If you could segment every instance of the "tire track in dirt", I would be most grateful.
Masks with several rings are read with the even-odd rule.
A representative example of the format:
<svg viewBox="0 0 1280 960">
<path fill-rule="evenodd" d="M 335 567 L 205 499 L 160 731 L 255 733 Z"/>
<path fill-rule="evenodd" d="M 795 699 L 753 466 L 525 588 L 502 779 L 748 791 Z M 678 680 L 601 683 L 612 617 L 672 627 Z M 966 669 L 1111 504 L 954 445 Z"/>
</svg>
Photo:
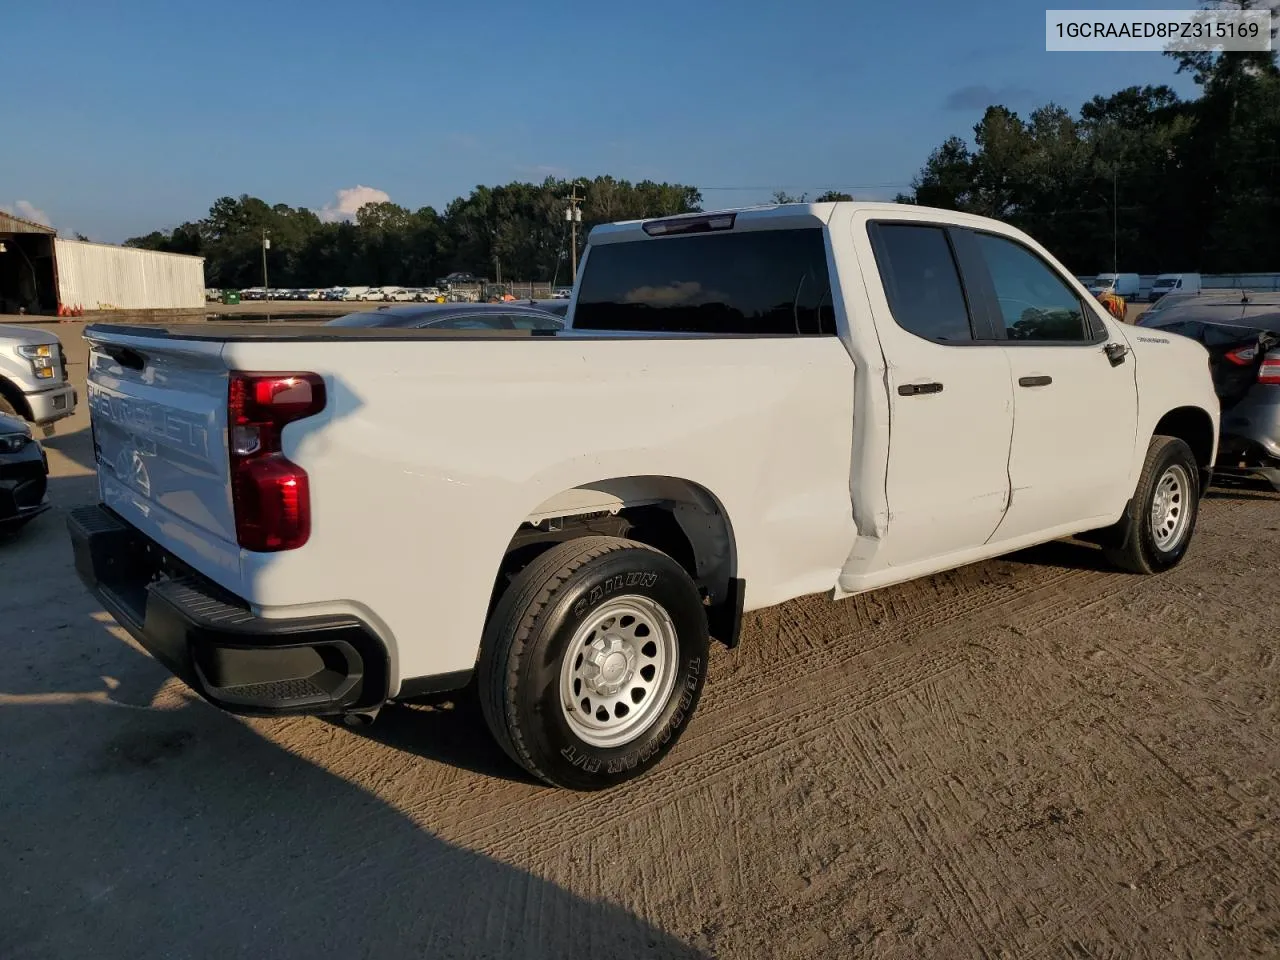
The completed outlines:
<svg viewBox="0 0 1280 960">
<path fill-rule="evenodd" d="M 656 805 L 678 801 L 693 789 L 689 784 L 710 785 L 749 764 L 762 763 L 783 749 L 796 749 L 827 736 L 833 721 L 856 715 L 901 697 L 963 667 L 969 656 L 954 642 L 974 628 L 999 625 L 1001 604 L 968 621 L 950 623 L 931 632 L 924 648 L 900 638 L 901 653 L 870 665 L 869 672 L 818 668 L 791 678 L 785 699 L 810 705 L 778 717 L 770 707 L 778 685 L 734 703 L 735 714 L 724 724 L 694 724 L 665 764 L 654 770 L 630 792 L 611 795 L 607 818 L 577 805 L 552 808 L 548 815 L 523 824 L 519 830 L 502 829 L 502 851 L 521 850 L 522 855 L 537 857 L 551 855 L 564 840 L 562 834 L 578 837 L 607 830 L 614 819 L 641 816 Z M 1076 596 L 1061 598 L 1043 587 L 1027 614 L 1042 629 L 1081 609 Z M 1125 574 L 1101 575 L 1104 588 L 1094 592 L 1085 608 L 1104 601 L 1138 580 Z M 483 845 L 494 825 L 475 822 L 463 833 L 450 835 L 456 843 Z M 880 651 L 894 640 L 886 640 L 872 649 Z M 909 632 L 909 625 L 894 632 Z"/>
<path fill-rule="evenodd" d="M 983 564 L 966 576 L 985 581 L 984 587 L 964 598 L 957 608 L 917 607 L 915 615 L 881 625 L 870 638 L 844 632 L 823 644 L 828 651 L 857 638 L 864 642 L 839 671 L 824 662 L 798 673 L 795 665 L 815 658 L 813 649 L 774 660 L 759 658 L 749 673 L 738 672 L 730 679 L 733 691 L 752 689 L 749 696 L 728 695 L 698 713 L 675 751 L 643 780 L 612 794 L 608 820 L 558 796 L 543 816 L 537 816 L 540 788 L 518 789 L 495 806 L 490 789 L 465 775 L 432 797 L 427 820 L 449 825 L 443 833 L 456 843 L 486 846 L 483 839 L 497 829 L 508 851 L 535 837 L 547 842 L 549 834 L 582 829 L 587 821 L 599 832 L 615 817 L 629 816 L 681 796 L 690 776 L 703 783 L 713 782 L 749 763 L 824 735 L 834 715 L 867 710 L 961 667 L 968 658 L 961 645 L 969 633 L 1004 626 L 1008 609 L 1018 605 L 1017 621 L 1032 624 L 1027 630 L 1043 629 L 1147 580 L 1126 574 L 1052 568 L 1030 589 L 982 577 Z M 833 616 L 833 608 L 860 601 L 855 597 L 837 603 L 818 598 L 796 602 L 823 603 L 818 615 Z M 771 706 L 783 691 L 786 702 L 803 702 L 809 706 L 779 715 Z M 851 667 L 877 653 L 882 658 L 869 666 L 871 680 Z M 911 593 L 929 589 L 916 581 L 888 590 Z M 521 828 L 512 832 L 509 822 L 519 817 Z M 767 637 L 758 639 L 760 651 L 766 650 Z M 882 656 L 890 647 L 899 648 L 892 656 Z M 853 692 L 862 694 L 852 703 L 848 697 Z M 1088 602 L 1080 603 L 1087 588 Z"/>
<path fill-rule="evenodd" d="M 1053 602 L 1052 590 L 1065 583 L 1098 575 L 1092 572 L 1020 565 L 993 575 L 990 561 L 940 575 L 949 590 L 969 589 L 948 599 L 945 605 L 917 605 L 915 614 L 884 621 L 869 615 L 869 611 L 884 599 L 879 594 L 936 592 L 929 578 L 834 602 L 822 596 L 806 597 L 767 611 L 768 619 L 801 620 L 801 628 L 813 620 L 819 629 L 850 613 L 865 632 L 851 631 L 842 622 L 840 632 L 816 646 L 810 643 L 803 649 L 794 646 L 783 656 L 772 656 L 776 639 L 758 628 L 736 651 L 726 655 L 720 650 L 712 668 L 728 668 L 728 675 L 710 682 L 693 724 L 682 739 L 681 747 L 698 740 L 724 711 L 739 714 L 759 699 L 775 696 L 780 688 L 831 669 L 820 664 L 798 674 L 795 666 L 858 641 L 858 647 L 846 656 L 865 657 L 918 633 L 981 611 L 990 614 L 1038 596 Z M 516 784 L 502 786 L 517 793 L 498 810 L 492 806 L 493 784 L 479 781 L 464 771 L 441 764 L 428 771 L 415 765 L 414 778 L 430 775 L 430 783 L 417 782 L 415 792 L 431 793 L 430 809 L 422 811 L 430 820 L 462 824 L 472 816 L 496 817 L 528 803 L 544 789 Z M 368 756 L 358 761 L 355 748 L 368 742 L 352 736 L 350 761 L 364 767 L 379 763 Z M 808 606 L 805 617 L 795 618 L 796 605 Z M 364 769 L 351 772 L 363 777 Z"/>
</svg>

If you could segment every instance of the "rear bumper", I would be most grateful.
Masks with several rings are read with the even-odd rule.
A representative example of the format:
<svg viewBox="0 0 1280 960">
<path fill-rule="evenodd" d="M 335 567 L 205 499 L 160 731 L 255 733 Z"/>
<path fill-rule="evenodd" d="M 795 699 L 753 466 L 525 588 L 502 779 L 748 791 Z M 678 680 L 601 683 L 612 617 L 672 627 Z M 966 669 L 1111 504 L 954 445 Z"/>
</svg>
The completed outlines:
<svg viewBox="0 0 1280 960">
<path fill-rule="evenodd" d="M 70 511 L 68 523 L 78 575 L 113 617 L 158 660 L 203 698 L 229 712 L 247 715 L 328 715 L 370 711 L 383 703 L 387 694 L 388 659 L 386 649 L 373 631 L 355 616 L 330 616 L 284 619 L 256 617 L 246 604 L 180 563 L 162 548 L 99 504 Z"/>
</svg>

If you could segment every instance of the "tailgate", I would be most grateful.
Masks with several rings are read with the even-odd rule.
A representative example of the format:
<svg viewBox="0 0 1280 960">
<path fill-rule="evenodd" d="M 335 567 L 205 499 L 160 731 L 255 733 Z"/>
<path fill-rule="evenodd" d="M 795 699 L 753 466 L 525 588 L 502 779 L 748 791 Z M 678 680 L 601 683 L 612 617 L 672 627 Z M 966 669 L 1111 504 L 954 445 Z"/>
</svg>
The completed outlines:
<svg viewBox="0 0 1280 960">
<path fill-rule="evenodd" d="M 101 501 L 149 537 L 219 583 L 226 585 L 239 581 L 240 562 L 230 490 L 228 453 L 226 443 L 228 374 L 222 358 L 222 343 L 215 340 L 186 340 L 89 328 L 84 335 L 90 346 L 87 392 Z"/>
</svg>

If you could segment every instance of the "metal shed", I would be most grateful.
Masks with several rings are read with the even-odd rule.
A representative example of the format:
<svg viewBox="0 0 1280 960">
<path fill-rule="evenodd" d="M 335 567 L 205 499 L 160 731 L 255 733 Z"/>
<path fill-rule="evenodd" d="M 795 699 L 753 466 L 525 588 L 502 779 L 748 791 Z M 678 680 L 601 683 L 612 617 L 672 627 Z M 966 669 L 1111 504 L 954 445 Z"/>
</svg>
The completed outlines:
<svg viewBox="0 0 1280 960">
<path fill-rule="evenodd" d="M 83 241 L 54 238 L 53 243 L 59 305 L 86 310 L 141 309 L 190 309 L 204 307 L 204 259 L 200 257 Z"/>
<path fill-rule="evenodd" d="M 54 312 L 57 307 L 57 299 L 54 266 L 53 240 L 56 232 L 53 228 L 0 211 L 0 313 L 35 313 Z"/>
</svg>

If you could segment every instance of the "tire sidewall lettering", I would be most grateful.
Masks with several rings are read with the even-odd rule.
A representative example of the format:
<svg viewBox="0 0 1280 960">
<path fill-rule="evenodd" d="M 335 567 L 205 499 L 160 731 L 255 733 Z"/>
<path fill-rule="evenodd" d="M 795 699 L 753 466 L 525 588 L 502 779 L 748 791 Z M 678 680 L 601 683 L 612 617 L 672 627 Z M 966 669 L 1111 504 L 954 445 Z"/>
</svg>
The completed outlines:
<svg viewBox="0 0 1280 960">
<path fill-rule="evenodd" d="M 608 597 L 624 589 L 650 589 L 659 583 L 659 574 L 651 572 L 629 572 L 608 577 L 603 582 L 592 587 L 587 596 L 579 599 L 575 602 L 572 613 L 576 617 L 581 617 Z"/>
</svg>

